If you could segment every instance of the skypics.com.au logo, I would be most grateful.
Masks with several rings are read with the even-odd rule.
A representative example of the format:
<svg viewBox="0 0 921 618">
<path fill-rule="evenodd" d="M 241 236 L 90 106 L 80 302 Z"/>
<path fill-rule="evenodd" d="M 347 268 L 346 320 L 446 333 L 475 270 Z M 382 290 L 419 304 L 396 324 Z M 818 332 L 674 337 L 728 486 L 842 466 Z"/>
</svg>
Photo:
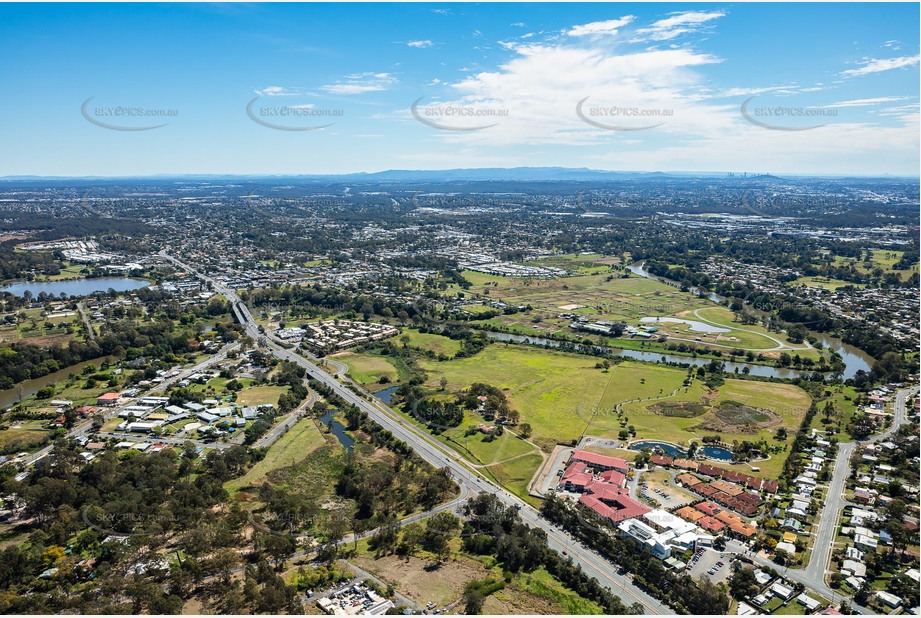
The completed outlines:
<svg viewBox="0 0 921 618">
<path fill-rule="evenodd" d="M 254 122 L 264 127 L 279 131 L 296 132 L 314 131 L 330 127 L 335 122 L 326 122 L 322 124 L 315 124 L 320 120 L 338 119 L 344 117 L 344 110 L 340 109 L 319 108 L 310 103 L 286 105 L 256 105 L 262 97 L 258 96 L 249 101 L 246 107 L 246 114 Z"/>
<path fill-rule="evenodd" d="M 96 126 L 114 131 L 133 132 L 154 130 L 168 125 L 169 123 L 150 124 L 150 119 L 175 118 L 179 116 L 179 109 L 150 108 L 136 105 L 92 105 L 95 95 L 85 100 L 81 106 L 81 114 L 85 120 Z"/>
<path fill-rule="evenodd" d="M 497 126 L 501 121 L 509 116 L 509 109 L 481 104 L 470 104 L 442 103 L 426 105 L 420 105 L 425 97 L 421 97 L 412 103 L 410 110 L 412 116 L 419 122 L 429 127 L 444 131 L 465 132 L 479 131 Z"/>
</svg>

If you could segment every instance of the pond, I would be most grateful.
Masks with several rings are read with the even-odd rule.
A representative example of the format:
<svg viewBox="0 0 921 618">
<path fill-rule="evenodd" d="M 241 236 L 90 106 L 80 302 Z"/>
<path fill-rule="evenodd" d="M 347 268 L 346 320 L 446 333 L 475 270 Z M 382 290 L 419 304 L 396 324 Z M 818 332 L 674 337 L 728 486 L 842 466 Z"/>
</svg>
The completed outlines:
<svg viewBox="0 0 921 618">
<path fill-rule="evenodd" d="M 716 326 L 697 321 L 678 318 L 666 317 L 642 317 L 640 323 L 657 323 L 661 322 L 672 323 L 682 323 L 688 325 L 690 330 L 694 332 L 709 333 L 723 333 L 730 332 L 730 329 Z"/>
<path fill-rule="evenodd" d="M 373 394 L 386 405 L 391 405 L 391 400 L 394 393 L 400 386 L 392 386 Z"/>
<path fill-rule="evenodd" d="M 346 448 L 350 452 L 353 450 L 354 440 L 347 432 L 344 425 L 334 419 L 335 410 L 331 409 L 319 420 L 330 429 L 331 433 L 335 436 L 342 446 Z"/>
<path fill-rule="evenodd" d="M 148 280 L 118 277 L 105 277 L 63 281 L 41 282 L 19 282 L 0 288 L 0 292 L 8 292 L 16 296 L 22 297 L 29 291 L 34 299 L 43 292 L 51 296 L 59 297 L 62 293 L 68 296 L 85 296 L 97 292 L 105 292 L 112 289 L 118 292 L 130 291 L 148 286 L 152 283 Z"/>
<path fill-rule="evenodd" d="M 725 448 L 712 446 L 705 446 L 700 448 L 699 448 L 697 452 L 709 458 L 724 461 L 732 461 L 732 452 Z"/>
<path fill-rule="evenodd" d="M 632 443 L 628 448 L 631 450 L 639 451 L 645 448 L 662 451 L 667 455 L 673 457 L 682 457 L 686 455 L 686 451 L 675 445 L 665 442 L 650 440 L 643 440 Z"/>
<path fill-rule="evenodd" d="M 846 379 L 854 377 L 858 371 L 870 372 L 875 359 L 864 351 L 845 343 L 837 338 L 824 333 L 808 330 L 809 334 L 814 337 L 826 348 L 840 355 L 846 366 L 842 377 Z M 677 282 L 654 275 L 646 270 L 643 263 L 626 266 L 628 270 L 637 275 L 675 286 Z M 727 299 L 712 292 L 707 297 L 713 302 L 722 305 L 726 303 Z M 757 315 L 768 315 L 763 312 L 755 309 L 749 309 Z M 757 373 L 752 369 L 752 375 L 762 375 Z"/>
</svg>

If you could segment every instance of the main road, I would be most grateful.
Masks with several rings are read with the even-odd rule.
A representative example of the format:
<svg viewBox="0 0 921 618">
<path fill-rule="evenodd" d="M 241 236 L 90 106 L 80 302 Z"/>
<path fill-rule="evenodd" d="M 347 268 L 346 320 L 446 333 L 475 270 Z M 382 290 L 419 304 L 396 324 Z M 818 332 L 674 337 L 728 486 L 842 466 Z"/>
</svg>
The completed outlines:
<svg viewBox="0 0 921 618">
<path fill-rule="evenodd" d="M 160 255 L 180 268 L 193 274 L 210 284 L 212 288 L 230 301 L 234 312 L 250 337 L 263 341 L 276 357 L 295 363 L 307 370 L 311 377 L 323 383 L 342 399 L 363 411 L 378 424 L 406 443 L 422 458 L 434 467 L 447 468 L 464 491 L 471 493 L 488 492 L 494 494 L 504 505 L 518 509 L 521 519 L 530 526 L 543 530 L 547 536 L 548 545 L 557 552 L 564 552 L 589 575 L 595 578 L 611 592 L 622 599 L 628 606 L 638 602 L 646 613 L 669 615 L 675 612 L 636 586 L 627 576 L 617 574 L 613 564 L 597 553 L 576 543 L 570 536 L 540 516 L 539 511 L 526 502 L 495 485 L 479 472 L 468 467 L 458 460 L 455 453 L 401 419 L 399 415 L 375 400 L 370 394 L 360 395 L 345 386 L 315 363 L 263 336 L 248 309 L 240 300 L 235 291 L 163 251 Z"/>
</svg>

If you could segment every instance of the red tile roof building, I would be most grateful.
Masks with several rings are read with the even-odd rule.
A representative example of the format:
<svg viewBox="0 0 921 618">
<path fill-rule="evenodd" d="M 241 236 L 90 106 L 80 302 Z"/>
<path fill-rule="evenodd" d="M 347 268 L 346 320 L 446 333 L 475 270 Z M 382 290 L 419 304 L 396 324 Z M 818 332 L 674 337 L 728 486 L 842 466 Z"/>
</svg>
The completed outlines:
<svg viewBox="0 0 921 618">
<path fill-rule="evenodd" d="M 602 517 L 607 519 L 613 524 L 648 513 L 652 510 L 631 498 L 626 487 L 626 478 L 627 464 L 626 460 L 576 450 L 559 483 L 564 489 L 581 493 L 579 501 Z M 600 475 L 593 475 L 589 469 L 604 469 Z"/>
<path fill-rule="evenodd" d="M 571 456 L 571 461 L 575 461 L 584 463 L 600 471 L 616 470 L 624 474 L 629 470 L 627 460 L 620 458 L 607 456 L 576 449 Z"/>
</svg>

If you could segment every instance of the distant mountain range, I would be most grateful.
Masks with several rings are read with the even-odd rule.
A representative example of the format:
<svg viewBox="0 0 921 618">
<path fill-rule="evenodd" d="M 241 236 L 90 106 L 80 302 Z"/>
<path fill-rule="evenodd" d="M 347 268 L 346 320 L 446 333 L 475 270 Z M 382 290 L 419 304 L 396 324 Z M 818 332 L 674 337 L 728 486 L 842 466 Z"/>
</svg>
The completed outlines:
<svg viewBox="0 0 921 618">
<path fill-rule="evenodd" d="M 545 182 L 560 181 L 602 181 L 607 180 L 708 177 L 735 181 L 758 180 L 783 180 L 779 177 L 768 174 L 749 174 L 744 176 L 739 173 L 729 176 L 728 172 L 699 171 L 687 172 L 674 172 L 610 171 L 585 168 L 547 167 L 516 167 L 512 168 L 468 168 L 437 170 L 391 170 L 342 174 L 262 175 L 182 174 L 168 174 L 112 177 L 100 176 L 69 177 L 65 176 L 43 176 L 29 175 L 0 177 L 0 181 L 111 181 L 124 179 L 139 180 L 226 181 L 254 180 L 263 181 L 297 180 L 316 181 L 375 182 L 400 182 L 411 181 L 434 182 L 517 181 Z M 790 178 L 844 178 L 847 176 L 810 175 L 789 175 Z M 901 178 L 896 176 L 882 175 L 874 178 Z"/>
</svg>

